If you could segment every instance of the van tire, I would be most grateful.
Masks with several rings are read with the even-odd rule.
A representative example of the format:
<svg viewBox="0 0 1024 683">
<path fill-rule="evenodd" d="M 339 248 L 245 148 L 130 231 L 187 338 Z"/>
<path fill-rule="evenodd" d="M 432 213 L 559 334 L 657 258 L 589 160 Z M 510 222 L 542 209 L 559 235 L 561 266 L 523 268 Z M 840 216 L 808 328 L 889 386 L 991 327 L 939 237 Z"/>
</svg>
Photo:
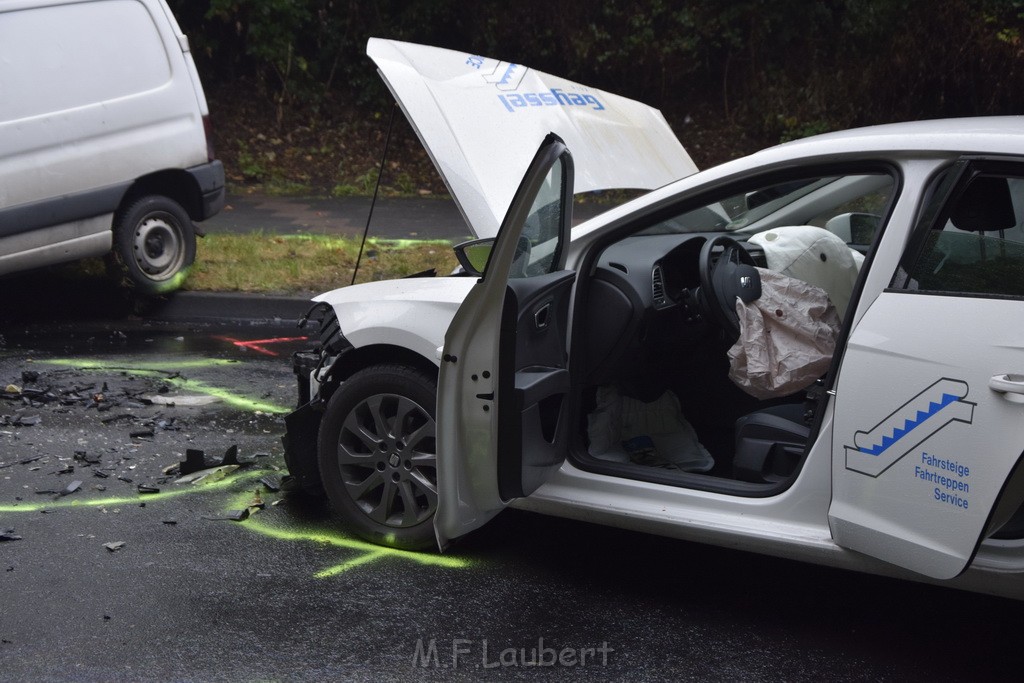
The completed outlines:
<svg viewBox="0 0 1024 683">
<path fill-rule="evenodd" d="M 183 207 L 172 199 L 159 195 L 148 195 L 134 201 L 115 215 L 113 230 L 113 248 L 108 263 L 112 275 L 140 294 L 154 296 L 169 293 L 179 288 L 195 258 L 196 240 L 192 221 Z"/>
</svg>

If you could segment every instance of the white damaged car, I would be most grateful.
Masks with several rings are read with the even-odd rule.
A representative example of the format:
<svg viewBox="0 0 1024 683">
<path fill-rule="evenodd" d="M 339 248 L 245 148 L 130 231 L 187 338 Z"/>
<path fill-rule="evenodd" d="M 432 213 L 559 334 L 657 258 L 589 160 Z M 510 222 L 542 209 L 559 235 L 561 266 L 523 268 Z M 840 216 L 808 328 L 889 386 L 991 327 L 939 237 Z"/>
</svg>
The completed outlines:
<svg viewBox="0 0 1024 683">
<path fill-rule="evenodd" d="M 309 319 L 319 324 L 317 349 L 296 355 L 300 407 L 287 418 L 286 457 L 291 473 L 309 489 L 322 489 L 353 532 L 379 543 L 416 550 L 447 543 L 483 525 L 506 506 L 824 564 L 1024 598 L 1024 118 L 987 118 L 898 124 L 816 136 L 698 172 L 659 112 L 644 105 L 509 63 L 435 48 L 374 39 L 367 49 L 431 156 L 478 240 L 456 247 L 464 274 L 380 282 L 334 290 L 318 297 Z M 612 188 L 642 188 L 650 192 L 570 229 L 573 193 Z"/>
</svg>

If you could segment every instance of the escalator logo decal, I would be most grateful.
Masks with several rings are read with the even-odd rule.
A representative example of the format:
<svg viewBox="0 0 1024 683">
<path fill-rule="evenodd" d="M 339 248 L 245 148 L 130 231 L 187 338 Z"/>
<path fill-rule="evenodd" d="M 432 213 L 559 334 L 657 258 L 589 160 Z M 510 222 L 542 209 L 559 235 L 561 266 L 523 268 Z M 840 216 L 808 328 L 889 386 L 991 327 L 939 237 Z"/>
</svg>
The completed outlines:
<svg viewBox="0 0 1024 683">
<path fill-rule="evenodd" d="M 971 424 L 976 403 L 965 401 L 969 391 L 969 385 L 962 380 L 942 378 L 919 393 L 898 408 L 869 430 L 855 432 L 853 439 L 854 446 L 845 446 L 847 469 L 875 477 L 880 475 L 910 452 L 946 427 L 955 422 Z"/>
</svg>

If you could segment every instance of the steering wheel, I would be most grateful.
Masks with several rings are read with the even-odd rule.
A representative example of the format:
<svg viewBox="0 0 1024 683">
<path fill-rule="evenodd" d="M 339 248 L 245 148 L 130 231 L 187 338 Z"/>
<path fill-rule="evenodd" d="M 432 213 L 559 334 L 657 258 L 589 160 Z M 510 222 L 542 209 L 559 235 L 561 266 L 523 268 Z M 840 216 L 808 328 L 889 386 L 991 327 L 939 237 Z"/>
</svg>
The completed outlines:
<svg viewBox="0 0 1024 683">
<path fill-rule="evenodd" d="M 739 319 L 736 310 L 736 297 L 748 303 L 759 298 L 761 294 L 761 280 L 752 257 L 740 243 L 725 234 L 704 242 L 699 258 L 700 290 L 697 297 L 707 312 L 732 339 L 738 338 L 740 331 Z M 713 254 L 717 245 L 722 247 L 722 254 L 715 261 Z"/>
</svg>

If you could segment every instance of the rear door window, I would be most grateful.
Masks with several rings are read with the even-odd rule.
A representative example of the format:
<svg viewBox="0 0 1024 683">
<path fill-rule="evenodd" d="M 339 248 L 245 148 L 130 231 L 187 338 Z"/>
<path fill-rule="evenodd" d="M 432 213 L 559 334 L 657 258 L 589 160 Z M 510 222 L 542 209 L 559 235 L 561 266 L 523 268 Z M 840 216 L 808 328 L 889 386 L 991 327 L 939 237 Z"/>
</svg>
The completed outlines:
<svg viewBox="0 0 1024 683">
<path fill-rule="evenodd" d="M 981 296 L 1024 297 L 1024 170 L 1024 165 L 1014 167 L 1003 164 L 1001 168 L 989 170 L 983 163 L 967 170 L 956 187 L 945 200 L 940 197 L 936 200 L 945 202 L 932 225 L 918 236 L 916 256 L 907 261 L 905 289 L 925 292 L 950 293 Z"/>
</svg>

